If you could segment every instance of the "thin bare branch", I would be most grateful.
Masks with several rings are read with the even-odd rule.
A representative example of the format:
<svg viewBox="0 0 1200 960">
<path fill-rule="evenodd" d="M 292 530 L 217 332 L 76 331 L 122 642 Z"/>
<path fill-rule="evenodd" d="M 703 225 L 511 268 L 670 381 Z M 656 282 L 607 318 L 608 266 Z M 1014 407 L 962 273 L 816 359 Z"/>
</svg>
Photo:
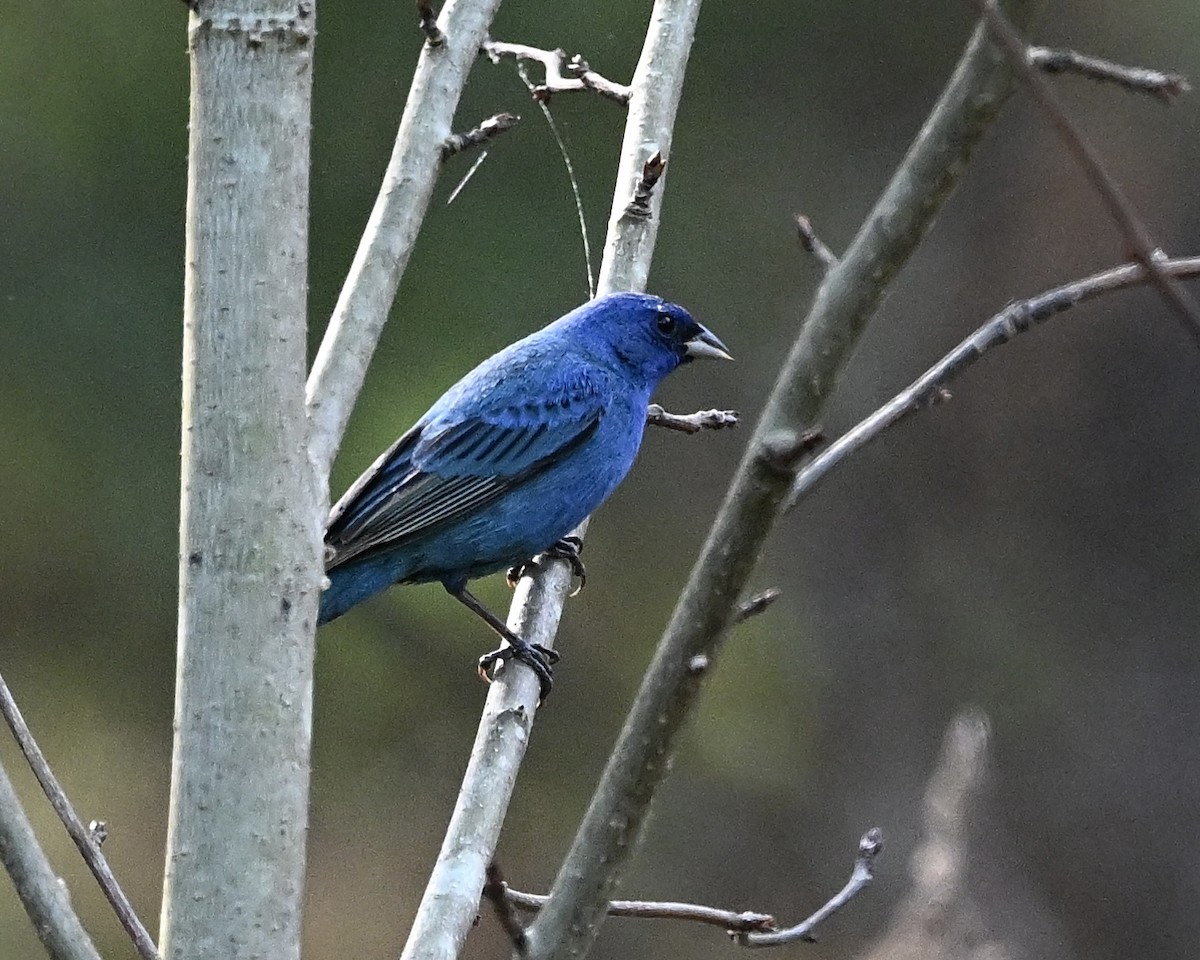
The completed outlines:
<svg viewBox="0 0 1200 960">
<path fill-rule="evenodd" d="M 699 411 L 686 415 L 673 414 L 667 411 L 659 404 L 651 404 L 647 409 L 647 425 L 660 427 L 693 435 L 703 430 L 717 430 L 736 426 L 740 419 L 738 411 L 713 409 Z"/>
<path fill-rule="evenodd" d="M 511 129 L 520 121 L 520 117 L 512 113 L 502 112 L 486 119 L 476 126 L 464 132 L 452 134 L 442 143 L 442 159 L 445 160 L 457 154 L 487 143 L 501 134 Z"/>
<path fill-rule="evenodd" d="M 9 875 L 41 942 L 52 960 L 101 960 L 99 955 L 71 905 L 68 892 L 48 861 L 4 768 L 0 764 L 0 861 Z"/>
<path fill-rule="evenodd" d="M 819 909 L 799 924 L 786 929 L 768 932 L 753 932 L 734 934 L 734 938 L 740 945 L 748 947 L 770 947 L 801 941 L 811 942 L 814 938 L 814 932 L 820 924 L 851 901 L 872 881 L 874 860 L 883 848 L 882 831 L 877 827 L 873 827 L 864 834 L 859 843 L 858 852 L 851 875 L 845 886 Z"/>
<path fill-rule="evenodd" d="M 568 60 L 562 49 L 549 50 L 522 44 L 509 43 L 488 39 L 481 44 L 480 49 L 494 64 L 506 57 L 537 62 L 542 65 L 544 72 L 544 82 L 532 89 L 535 99 L 546 100 L 553 94 L 563 92 L 592 91 L 616 103 L 627 105 L 631 97 L 631 87 L 613 82 L 592 70 L 587 62 L 578 54 Z"/>
<path fill-rule="evenodd" d="M 1031 63 L 1027 44 L 993 0 L 969 0 L 982 15 L 992 35 L 1004 52 L 1013 69 L 1022 79 L 1044 111 L 1064 143 L 1075 157 L 1087 177 L 1099 194 L 1130 248 L 1130 253 L 1151 272 L 1154 282 L 1186 330 L 1200 347 L 1200 309 L 1192 298 L 1159 267 L 1160 260 L 1165 256 L 1149 232 L 1139 213 L 1120 187 L 1108 173 L 1099 154 L 1074 123 L 1060 99 L 1041 71 Z"/>
<path fill-rule="evenodd" d="M 693 922 L 715 926 L 733 932 L 770 931 L 775 930 L 775 921 L 772 915 L 750 911 L 737 911 L 689 903 L 665 901 L 613 900 L 607 904 L 607 916 L 643 919 L 669 919 Z M 513 890 L 505 885 L 503 893 L 508 903 L 517 908 L 529 912 L 536 912 L 542 909 L 549 897 Z"/>
<path fill-rule="evenodd" d="M 1134 92 L 1150 94 L 1167 103 L 1192 89 L 1186 77 L 1177 72 L 1124 65 L 1069 49 L 1031 46 L 1026 49 L 1029 63 L 1049 74 L 1074 73 L 1099 82 L 1112 83 Z"/>
<path fill-rule="evenodd" d="M 804 250 L 814 257 L 826 273 L 837 264 L 838 258 L 816 233 L 810 219 L 802 214 L 796 214 L 794 220 L 800 242 Z"/>
<path fill-rule="evenodd" d="M 1153 281 L 1141 264 L 1126 264 L 1063 285 L 1029 298 L 1012 303 L 981 326 L 906 388 L 840 437 L 801 470 L 797 476 L 785 509 L 789 510 L 813 491 L 830 472 L 889 428 L 912 413 L 949 398 L 946 384 L 994 347 L 1009 342 L 1018 335 L 1071 308 L 1102 295 Z M 1200 276 L 1200 257 L 1161 261 L 1160 267 L 1171 276 L 1182 279 Z"/>
<path fill-rule="evenodd" d="M 423 44 L 391 156 L 377 198 L 307 381 L 306 402 L 311 423 L 310 453 L 319 479 L 326 480 L 413 248 L 442 165 L 442 145 L 452 133 L 452 120 L 470 69 L 501 0 L 448 3 L 439 21 L 444 40 L 440 45 Z"/>
<path fill-rule="evenodd" d="M 32 734 L 4 678 L 0 675 L 0 711 L 39 783 L 68 832 L 143 960 L 160 960 L 157 947 L 115 877 L 90 829 L 79 818 Z"/>
<path fill-rule="evenodd" d="M 803 459 L 801 438 L 819 417 L 841 371 L 892 277 L 908 258 L 968 164 L 969 155 L 999 111 L 1012 88 L 1012 72 L 990 43 L 982 26 L 976 30 L 939 102 L 845 255 L 825 277 L 781 372 L 767 407 L 650 666 L 581 825 L 550 892 L 551 901 L 530 930 L 531 954 L 541 960 L 581 956 L 597 933 L 612 889 L 636 844 L 644 818 L 667 769 L 674 742 L 695 701 L 706 669 L 691 669 L 698 657 L 709 663 L 719 652 L 747 581 Z M 1024 19 L 1032 15 L 1032 0 L 1014 0 L 1011 7 Z M 631 186 L 640 172 L 636 167 L 624 175 Z M 644 136 L 653 141 L 653 127 Z"/>
</svg>

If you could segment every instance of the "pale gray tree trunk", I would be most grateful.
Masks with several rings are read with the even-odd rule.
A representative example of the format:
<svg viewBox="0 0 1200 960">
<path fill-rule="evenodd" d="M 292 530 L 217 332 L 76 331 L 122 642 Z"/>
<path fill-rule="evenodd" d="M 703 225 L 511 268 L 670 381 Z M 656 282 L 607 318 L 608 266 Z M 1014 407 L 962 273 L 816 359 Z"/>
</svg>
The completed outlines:
<svg viewBox="0 0 1200 960">
<path fill-rule="evenodd" d="M 326 495 L 308 460 L 305 403 L 308 183 L 314 6 L 311 0 L 243 0 L 236 8 L 220 0 L 204 0 L 190 18 L 191 96 L 184 322 L 180 587 L 175 735 L 161 941 L 164 958 L 294 960 L 299 956 L 310 762 L 313 641 L 321 572 L 321 531 Z"/>
</svg>

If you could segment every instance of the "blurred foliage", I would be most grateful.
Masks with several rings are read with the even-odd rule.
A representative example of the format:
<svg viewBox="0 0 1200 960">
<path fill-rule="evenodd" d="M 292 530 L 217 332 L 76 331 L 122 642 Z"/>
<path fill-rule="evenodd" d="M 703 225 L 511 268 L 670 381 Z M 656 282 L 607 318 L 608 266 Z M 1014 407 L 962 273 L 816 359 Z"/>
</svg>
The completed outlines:
<svg viewBox="0 0 1200 960">
<path fill-rule="evenodd" d="M 947 719 L 966 701 L 993 715 L 996 758 L 969 871 L 987 930 L 1019 956 L 1174 958 L 1199 935 L 1200 869 L 1188 854 L 1199 794 L 1196 642 L 1200 442 L 1194 393 L 1200 358 L 1152 293 L 1138 290 L 1074 312 L 987 358 L 954 387 L 955 401 L 893 430 L 778 527 L 755 582 L 785 589 L 771 613 L 741 629 L 712 678 L 626 889 L 799 916 L 842 884 L 861 830 L 877 822 L 890 837 L 877 884 L 804 953 L 838 959 L 858 951 L 905 894 L 921 794 Z M 64 2 L 8 8 L 0 38 L 0 484 L 9 505 L 2 522 L 0 664 L 81 813 L 110 821 L 108 853 L 147 921 L 157 916 L 169 768 L 176 558 L 179 354 L 187 104 L 184 6 Z M 690 306 L 738 355 L 737 367 L 693 367 L 669 382 L 661 399 L 671 408 L 725 405 L 756 416 L 818 278 L 792 237 L 789 212 L 803 209 L 833 248 L 845 246 L 938 92 L 971 27 L 964 3 L 768 2 L 710 5 L 703 13 L 679 121 L 652 287 Z M 398 589 L 324 630 L 319 649 L 308 956 L 380 956 L 397 953 L 447 819 L 483 697 L 470 665 L 491 639 L 436 587 Z M 549 133 L 510 65 L 479 63 L 459 113 L 462 127 L 502 109 L 524 114 L 451 207 L 443 201 L 471 161 L 448 165 L 335 472 L 339 491 L 470 364 L 583 299 L 582 260 L 566 176 Z M 691 438 L 654 432 L 633 475 L 603 512 L 588 545 L 589 589 L 567 609 L 557 693 L 540 719 L 500 852 L 508 877 L 529 890 L 548 884 L 746 438 L 745 430 Z M 1004 302 L 1121 259 L 1121 242 L 1036 110 L 1018 94 L 922 249 L 897 283 L 844 379 L 825 426 L 834 434 L 891 394 Z M 405 7 L 320 6 L 314 119 L 311 299 L 315 345 L 374 199 L 421 39 Z M 1199 250 L 1200 102 L 1162 105 L 1064 77 L 1061 89 L 1168 250 Z M 1036 39 L 1200 76 L 1200 8 L 1190 1 L 1055 3 Z M 605 75 L 626 80 L 636 60 L 649 3 L 506 5 L 495 36 L 581 52 Z M 600 99 L 560 96 L 551 105 L 577 164 L 594 243 L 602 240 L 623 113 Z M 0 749 L 106 957 L 134 956 L 5 738 Z M 597 955 L 713 956 L 731 949 L 713 931 L 620 920 L 606 927 Z M 0 956 L 37 958 L 41 951 L 12 893 L 0 895 Z M 468 946 L 472 958 L 508 954 L 489 919 Z M 507 596 L 497 577 L 480 588 L 497 605 Z"/>
</svg>

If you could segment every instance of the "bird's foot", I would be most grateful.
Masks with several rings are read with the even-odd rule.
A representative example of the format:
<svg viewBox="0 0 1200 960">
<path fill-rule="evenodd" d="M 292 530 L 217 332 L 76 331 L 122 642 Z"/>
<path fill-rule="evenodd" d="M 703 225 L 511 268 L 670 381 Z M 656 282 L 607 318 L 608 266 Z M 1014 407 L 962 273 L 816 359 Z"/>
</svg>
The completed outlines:
<svg viewBox="0 0 1200 960">
<path fill-rule="evenodd" d="M 572 597 L 581 592 L 586 584 L 586 568 L 581 558 L 583 539 L 572 535 L 561 538 L 539 556 L 527 562 L 510 567 L 505 575 L 509 586 L 514 589 L 522 577 L 531 572 L 531 567 L 535 567 L 542 558 L 551 559 L 561 559 L 567 561 L 570 566 L 573 579 L 578 579 L 579 583 L 570 593 Z"/>
<path fill-rule="evenodd" d="M 534 644 L 516 638 L 516 642 L 507 644 L 480 657 L 478 663 L 479 676 L 486 682 L 490 683 L 494 679 L 490 671 L 497 663 L 515 660 L 529 667 L 536 675 L 540 684 L 539 700 L 544 701 L 551 691 L 553 682 L 552 666 L 560 660 L 559 652 L 539 644 Z"/>
</svg>

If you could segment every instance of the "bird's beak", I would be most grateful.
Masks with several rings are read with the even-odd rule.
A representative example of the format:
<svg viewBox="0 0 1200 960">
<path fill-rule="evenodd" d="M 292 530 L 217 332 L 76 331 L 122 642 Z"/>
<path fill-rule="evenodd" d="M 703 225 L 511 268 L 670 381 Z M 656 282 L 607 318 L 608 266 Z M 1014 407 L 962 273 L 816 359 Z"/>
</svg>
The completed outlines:
<svg viewBox="0 0 1200 960">
<path fill-rule="evenodd" d="M 697 335 L 685 342 L 685 352 L 688 357 L 707 357 L 726 360 L 733 360 L 725 345 L 714 335 L 706 329 L 702 328 Z"/>
</svg>

